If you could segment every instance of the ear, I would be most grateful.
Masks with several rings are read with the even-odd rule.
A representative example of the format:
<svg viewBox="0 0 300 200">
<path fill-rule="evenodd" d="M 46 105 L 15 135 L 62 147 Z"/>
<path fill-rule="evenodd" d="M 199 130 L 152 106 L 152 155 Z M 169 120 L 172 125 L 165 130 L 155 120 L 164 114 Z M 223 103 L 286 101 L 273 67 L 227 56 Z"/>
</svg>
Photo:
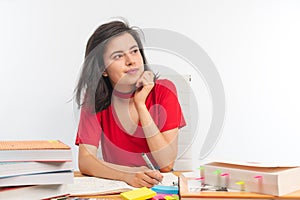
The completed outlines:
<svg viewBox="0 0 300 200">
<path fill-rule="evenodd" d="M 106 69 L 102 74 L 102 76 L 107 77 L 108 77 L 108 72 L 107 74 Z"/>
</svg>

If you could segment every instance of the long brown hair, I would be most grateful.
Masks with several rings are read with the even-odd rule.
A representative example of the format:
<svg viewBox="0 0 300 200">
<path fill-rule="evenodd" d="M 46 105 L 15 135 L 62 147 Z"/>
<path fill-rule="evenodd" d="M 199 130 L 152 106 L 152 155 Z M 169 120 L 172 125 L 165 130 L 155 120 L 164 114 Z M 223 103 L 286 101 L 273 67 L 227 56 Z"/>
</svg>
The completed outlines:
<svg viewBox="0 0 300 200">
<path fill-rule="evenodd" d="M 147 61 L 143 50 L 143 46 L 140 38 L 141 30 L 136 27 L 131 27 L 125 22 L 120 20 L 116 20 L 104 24 L 98 27 L 91 36 L 88 41 L 86 47 L 85 54 L 85 58 L 81 73 L 76 87 L 74 91 L 75 93 L 76 102 L 78 105 L 80 107 L 84 105 L 96 112 L 102 111 L 108 107 L 111 103 L 111 99 L 113 88 L 108 77 L 101 76 L 105 69 L 103 58 L 104 49 L 107 43 L 113 37 L 125 33 L 131 34 L 137 43 L 144 62 L 144 70 L 150 70 L 147 65 Z"/>
</svg>

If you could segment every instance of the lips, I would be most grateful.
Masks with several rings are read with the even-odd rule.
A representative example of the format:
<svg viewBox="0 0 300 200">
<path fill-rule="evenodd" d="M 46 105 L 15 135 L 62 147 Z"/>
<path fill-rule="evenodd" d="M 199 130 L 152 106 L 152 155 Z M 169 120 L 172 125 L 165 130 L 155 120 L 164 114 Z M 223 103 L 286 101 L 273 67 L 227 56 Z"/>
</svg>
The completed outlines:
<svg viewBox="0 0 300 200">
<path fill-rule="evenodd" d="M 136 74 L 138 71 L 138 69 L 134 68 L 136 69 L 131 69 L 126 72 L 128 74 Z"/>
</svg>

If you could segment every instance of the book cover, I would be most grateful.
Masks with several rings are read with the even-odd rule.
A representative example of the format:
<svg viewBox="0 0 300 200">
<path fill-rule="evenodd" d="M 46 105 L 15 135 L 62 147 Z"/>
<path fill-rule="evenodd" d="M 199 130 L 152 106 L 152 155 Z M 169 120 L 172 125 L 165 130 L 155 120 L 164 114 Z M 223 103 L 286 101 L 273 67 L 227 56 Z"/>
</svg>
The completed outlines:
<svg viewBox="0 0 300 200">
<path fill-rule="evenodd" d="M 73 183 L 74 172 L 70 171 L 63 171 L 61 172 L 54 172 L 46 173 L 32 174 L 17 176 L 15 176 L 0 178 L 0 187 L 18 186 L 33 185 L 43 185 L 60 184 L 64 184 Z"/>
<path fill-rule="evenodd" d="M 49 172 L 57 172 L 62 171 L 73 170 L 73 164 L 71 161 L 53 162 L 40 162 L 32 161 L 26 162 L 21 161 L 17 162 L 0 162 L 0 178 L 23 175 L 29 174 L 33 174 Z"/>
<path fill-rule="evenodd" d="M 0 141 L 0 162 L 23 161 L 72 161 L 72 154 L 71 149 L 69 146 L 58 140 L 22 140 L 18 141 Z"/>
<path fill-rule="evenodd" d="M 59 140 L 18 140 L 14 141 L 0 141 L 0 150 L 34 150 L 53 149 L 70 149 L 70 147 Z"/>
<path fill-rule="evenodd" d="M 40 185 L 20 186 L 4 187 L 0 188 L 0 199 L 20 200 L 29 199 L 51 199 L 54 197 L 62 196 L 67 197 L 68 193 L 66 191 L 66 186 L 63 184 L 60 184 L 56 185 Z"/>
</svg>

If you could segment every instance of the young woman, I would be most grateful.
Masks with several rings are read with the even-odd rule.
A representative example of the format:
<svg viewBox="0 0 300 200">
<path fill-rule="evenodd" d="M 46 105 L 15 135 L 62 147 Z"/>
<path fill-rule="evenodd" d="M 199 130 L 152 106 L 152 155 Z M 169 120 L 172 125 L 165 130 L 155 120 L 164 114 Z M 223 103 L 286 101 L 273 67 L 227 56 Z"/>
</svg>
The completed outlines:
<svg viewBox="0 0 300 200">
<path fill-rule="evenodd" d="M 156 75 L 148 68 L 138 30 L 131 27 L 125 22 L 116 20 L 109 22 L 98 27 L 89 39 L 86 47 L 85 60 L 77 86 L 75 90 L 77 103 L 81 107 L 81 112 L 76 141 L 79 146 L 79 168 L 82 173 L 93 176 L 124 181 L 135 187 L 151 187 L 160 182 L 163 178 L 160 172 L 167 172 L 172 170 L 177 153 L 178 130 L 186 124 L 178 100 L 175 86 L 171 81 L 164 79 L 157 79 Z M 145 153 L 158 170 L 149 169 L 147 164 L 141 155 Z M 98 159 L 97 150 L 101 146 L 103 159 Z"/>
</svg>

